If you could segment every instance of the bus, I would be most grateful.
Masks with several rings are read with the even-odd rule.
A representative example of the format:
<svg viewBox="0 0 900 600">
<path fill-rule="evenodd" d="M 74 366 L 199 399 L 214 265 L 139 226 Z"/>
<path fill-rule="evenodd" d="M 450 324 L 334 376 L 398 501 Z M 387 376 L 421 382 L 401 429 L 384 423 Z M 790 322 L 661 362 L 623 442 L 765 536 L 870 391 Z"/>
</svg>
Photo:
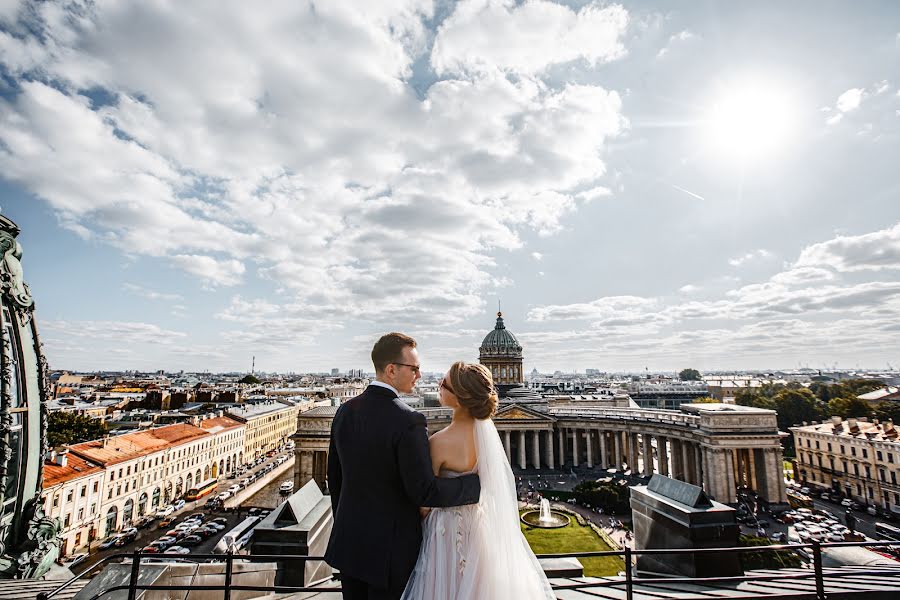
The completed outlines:
<svg viewBox="0 0 900 600">
<path fill-rule="evenodd" d="M 215 491 L 217 487 L 218 483 L 217 479 L 211 479 L 209 480 L 189 489 L 184 498 L 189 501 L 197 500 Z"/>
<path fill-rule="evenodd" d="M 885 538 L 893 540 L 900 541 L 900 528 L 895 526 L 880 522 L 875 522 L 875 529 L 876 533 Z"/>
</svg>

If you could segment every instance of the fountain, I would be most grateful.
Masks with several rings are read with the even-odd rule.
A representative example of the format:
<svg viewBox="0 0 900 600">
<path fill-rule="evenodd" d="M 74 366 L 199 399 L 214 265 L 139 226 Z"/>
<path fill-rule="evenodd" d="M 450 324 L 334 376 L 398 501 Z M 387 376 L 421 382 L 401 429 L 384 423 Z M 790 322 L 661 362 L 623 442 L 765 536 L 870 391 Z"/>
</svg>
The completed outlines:
<svg viewBox="0 0 900 600">
<path fill-rule="evenodd" d="M 557 528 L 564 527 L 570 524 L 569 517 L 563 513 L 551 510 L 549 500 L 545 498 L 541 498 L 540 507 L 538 511 L 529 511 L 521 515 L 522 522 L 532 527 L 545 528 Z"/>
</svg>

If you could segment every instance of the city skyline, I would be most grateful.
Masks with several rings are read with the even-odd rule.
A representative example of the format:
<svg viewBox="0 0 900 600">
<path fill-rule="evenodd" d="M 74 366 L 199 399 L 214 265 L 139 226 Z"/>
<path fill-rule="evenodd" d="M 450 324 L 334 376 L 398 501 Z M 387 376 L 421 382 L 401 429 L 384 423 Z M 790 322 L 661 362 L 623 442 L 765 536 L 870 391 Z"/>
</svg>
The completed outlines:
<svg viewBox="0 0 900 600">
<path fill-rule="evenodd" d="M 396 0 L 353 6 L 272 3 L 264 14 L 243 3 L 151 4 L 4 3 L 0 11 L 0 182 L 2 213 L 22 227 L 23 267 L 37 303 L 37 318 L 51 368 L 77 370 L 249 371 L 290 372 L 369 367 L 371 344 L 385 331 L 402 330 L 418 338 L 424 370 L 441 372 L 454 360 L 474 361 L 500 301 L 507 326 L 524 346 L 524 373 L 597 369 L 608 372 L 766 370 L 798 368 L 883 368 L 900 365 L 900 184 L 892 167 L 900 142 L 900 6 L 875 1 L 862 10 L 843 4 L 808 2 L 674 8 L 666 2 L 571 2 L 484 0 L 458 3 Z"/>
</svg>

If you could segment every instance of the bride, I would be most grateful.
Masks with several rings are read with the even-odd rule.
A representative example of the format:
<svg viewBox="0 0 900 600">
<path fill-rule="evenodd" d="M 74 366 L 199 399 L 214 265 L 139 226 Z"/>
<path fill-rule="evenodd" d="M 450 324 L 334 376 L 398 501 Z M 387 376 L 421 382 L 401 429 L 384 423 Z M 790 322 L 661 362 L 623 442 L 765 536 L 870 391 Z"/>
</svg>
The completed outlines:
<svg viewBox="0 0 900 600">
<path fill-rule="evenodd" d="M 430 448 L 434 473 L 443 478 L 477 472 L 481 482 L 481 495 L 478 504 L 447 508 L 424 509 L 423 539 L 417 562 L 401 600 L 470 600 L 479 599 L 552 600 L 554 596 L 549 583 L 520 529 L 517 497 L 511 468 L 491 417 L 496 412 L 497 400 L 490 372 L 481 364 L 468 364 L 460 361 L 453 364 L 441 382 L 439 391 L 441 404 L 453 409 L 452 424 L 430 437 Z"/>
</svg>

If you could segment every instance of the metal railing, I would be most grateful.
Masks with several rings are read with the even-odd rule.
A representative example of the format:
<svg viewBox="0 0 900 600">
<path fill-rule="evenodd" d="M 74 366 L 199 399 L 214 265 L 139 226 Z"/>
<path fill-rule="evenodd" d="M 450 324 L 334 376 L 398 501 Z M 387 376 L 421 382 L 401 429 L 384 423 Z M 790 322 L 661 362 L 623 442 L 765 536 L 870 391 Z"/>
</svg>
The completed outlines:
<svg viewBox="0 0 900 600">
<path fill-rule="evenodd" d="M 843 573 L 831 571 L 826 575 L 822 563 L 822 549 L 852 547 L 887 547 L 900 545 L 898 541 L 854 542 L 818 543 L 695 549 L 631 549 L 537 555 L 538 559 L 563 558 L 621 557 L 624 562 L 624 576 L 598 578 L 594 581 L 580 581 L 569 583 L 557 583 L 552 586 L 554 591 L 573 590 L 607 587 L 624 589 L 627 600 L 632 600 L 636 585 L 644 584 L 667 585 L 683 583 L 698 584 L 736 584 L 747 582 L 814 579 L 816 600 L 826 600 L 825 580 L 839 579 L 843 576 L 857 576 L 859 571 L 850 569 Z M 73 577 L 51 592 L 42 592 L 37 596 L 38 600 L 51 600 L 79 579 L 118 559 L 131 559 L 129 583 L 110 587 L 89 599 L 98 600 L 107 594 L 118 591 L 128 591 L 128 600 L 135 600 L 139 591 L 222 591 L 224 600 L 230 600 L 233 591 L 253 591 L 279 593 L 321 592 L 342 592 L 340 587 L 323 588 L 320 584 L 329 579 L 322 580 L 310 586 L 258 585 L 240 585 L 234 583 L 234 562 L 292 562 L 323 561 L 325 557 L 294 555 L 234 555 L 192 554 L 188 560 L 184 555 L 170 554 L 144 554 L 139 550 L 132 553 L 117 553 L 108 556 Z M 812 550 L 812 569 L 791 568 L 789 572 L 766 574 L 757 573 L 749 575 L 710 577 L 636 577 L 630 567 L 637 556 L 649 555 L 697 554 L 730 552 L 743 553 Z M 139 584 L 139 577 L 142 558 L 152 560 L 161 558 L 193 563 L 212 559 L 225 564 L 224 581 L 219 585 L 167 585 Z M 866 569 L 865 576 L 880 575 L 897 576 L 900 571 L 899 563 L 896 568 L 872 567 Z M 860 587 L 859 593 L 867 591 Z"/>
</svg>

